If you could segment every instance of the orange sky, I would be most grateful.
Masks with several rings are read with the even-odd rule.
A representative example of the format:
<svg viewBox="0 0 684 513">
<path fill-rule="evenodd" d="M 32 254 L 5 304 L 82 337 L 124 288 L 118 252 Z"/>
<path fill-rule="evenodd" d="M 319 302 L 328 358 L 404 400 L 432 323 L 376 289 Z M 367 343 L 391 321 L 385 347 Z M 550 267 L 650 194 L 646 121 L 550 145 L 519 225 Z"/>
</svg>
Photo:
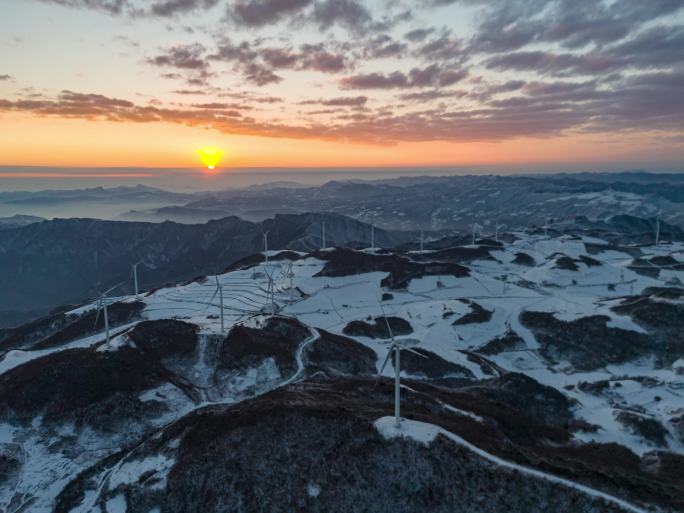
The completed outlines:
<svg viewBox="0 0 684 513">
<path fill-rule="evenodd" d="M 444 165 L 502 165 L 533 163 L 559 164 L 591 161 L 608 162 L 618 159 L 658 159 L 664 148 L 657 144 L 645 145 L 643 135 L 636 142 L 623 136 L 611 138 L 605 135 L 571 135 L 546 139 L 519 139 L 487 143 L 419 142 L 388 145 L 345 143 L 305 139 L 287 139 L 245 136 L 232 136 L 209 130 L 168 123 L 132 123 L 46 118 L 29 115 L 10 114 L 0 117 L 2 126 L 11 128 L 0 132 L 0 163 L 10 166 L 102 167 L 196 167 L 200 165 L 196 150 L 205 145 L 218 146 L 226 152 L 220 167 L 350 167 Z M 673 147 L 669 143 L 667 150 L 672 153 Z"/>
</svg>

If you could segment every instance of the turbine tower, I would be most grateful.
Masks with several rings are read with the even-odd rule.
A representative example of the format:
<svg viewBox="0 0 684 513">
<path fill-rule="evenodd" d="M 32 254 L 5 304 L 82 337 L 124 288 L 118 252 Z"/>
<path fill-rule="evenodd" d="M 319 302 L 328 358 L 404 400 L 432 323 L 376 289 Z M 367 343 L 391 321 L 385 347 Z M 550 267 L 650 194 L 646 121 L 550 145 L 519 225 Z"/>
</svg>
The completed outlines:
<svg viewBox="0 0 684 513">
<path fill-rule="evenodd" d="M 219 297 L 220 319 L 221 323 L 221 332 L 225 332 L 224 317 L 224 305 L 223 300 L 224 302 L 223 291 L 223 285 L 219 281 L 217 276 L 215 276 L 216 284 L 216 288 L 212 297 L 211 298 L 207 307 L 211 304 L 218 293 Z"/>
<path fill-rule="evenodd" d="M 660 245 L 660 232 L 661 220 L 659 216 L 656 221 L 656 235 L 655 242 L 656 246 Z"/>
<path fill-rule="evenodd" d="M 144 261 L 144 259 L 140 259 L 140 260 L 132 265 L 132 272 L 134 281 L 134 285 L 135 295 L 137 296 L 139 293 L 139 286 L 137 269 L 138 265 L 142 263 L 143 264 L 148 268 L 152 268 L 152 266 Z"/>
<path fill-rule="evenodd" d="M 500 224 L 499 225 L 498 220 L 495 225 L 495 241 L 499 242 L 499 230 L 507 227 L 508 226 L 504 224 Z"/>
<path fill-rule="evenodd" d="M 266 301 L 265 310 L 272 315 L 276 313 L 275 294 L 275 282 L 273 276 L 273 269 L 270 273 L 266 268 L 265 272 L 268 278 L 267 300 Z M 269 298 L 270 300 L 270 308 L 269 305 Z"/>
<path fill-rule="evenodd" d="M 378 374 L 376 381 L 376 386 L 383 372 L 392 355 L 392 351 L 394 351 L 395 360 L 394 364 L 395 370 L 394 397 L 394 405 L 395 427 L 399 430 L 401 417 L 400 416 L 400 352 L 402 349 L 413 353 L 423 358 L 427 358 L 426 356 L 396 341 L 387 318 L 382 307 L 382 303 L 379 303 L 383 312 L 383 317 L 389 334 L 391 339 L 391 344 L 388 353 Z"/>
<path fill-rule="evenodd" d="M 268 231 L 262 231 L 263 241 L 264 246 L 265 262 L 268 263 Z"/>
<path fill-rule="evenodd" d="M 103 317 L 105 326 L 106 342 L 106 347 L 109 348 L 110 344 L 110 337 L 109 324 L 107 295 L 121 285 L 121 282 L 102 293 L 99 299 L 99 304 L 96 315 L 95 324 L 96 326 L 100 311 L 104 312 L 103 313 Z"/>
<path fill-rule="evenodd" d="M 371 249 L 374 249 L 375 247 L 374 227 L 374 226 L 373 222 L 372 224 L 371 222 Z"/>
<path fill-rule="evenodd" d="M 420 235 L 420 252 L 422 253 L 424 250 L 424 235 L 423 230 L 421 230 Z"/>
<path fill-rule="evenodd" d="M 476 237 L 477 231 L 481 229 L 482 227 L 477 223 L 473 223 L 472 228 L 472 245 L 475 245 L 476 241 Z"/>
<path fill-rule="evenodd" d="M 324 249 L 327 247 L 326 244 L 326 228 L 325 221 L 323 221 L 322 224 L 322 248 L 320 249 Z"/>
</svg>

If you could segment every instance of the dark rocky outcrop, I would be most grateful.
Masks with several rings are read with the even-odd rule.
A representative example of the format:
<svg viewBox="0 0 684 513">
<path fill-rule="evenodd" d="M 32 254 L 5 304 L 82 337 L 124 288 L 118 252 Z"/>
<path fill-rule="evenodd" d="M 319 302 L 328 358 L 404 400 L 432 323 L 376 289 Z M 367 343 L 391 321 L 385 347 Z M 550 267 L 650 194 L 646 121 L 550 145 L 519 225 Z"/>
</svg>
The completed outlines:
<svg viewBox="0 0 684 513">
<path fill-rule="evenodd" d="M 478 352 L 488 356 L 499 354 L 505 352 L 520 350 L 525 349 L 527 346 L 523 338 L 519 336 L 514 330 L 508 330 L 505 334 L 493 339 L 479 349 Z"/>
<path fill-rule="evenodd" d="M 478 323 L 485 323 L 490 321 L 494 311 L 487 310 L 477 303 L 469 300 L 461 300 L 466 304 L 470 305 L 471 311 L 460 317 L 451 324 L 455 326 Z"/>
<path fill-rule="evenodd" d="M 188 357 L 193 356 L 197 348 L 197 326 L 186 322 L 175 320 L 142 321 L 126 334 L 135 343 L 137 348 L 147 356 L 160 361 L 168 358 L 181 357 Z"/>
<path fill-rule="evenodd" d="M 514 259 L 513 259 L 512 263 L 523 266 L 530 267 L 535 267 L 536 263 L 535 259 L 530 255 L 526 253 L 522 252 L 517 252 Z"/>
<path fill-rule="evenodd" d="M 104 330 L 104 321 L 102 313 L 98 315 L 97 310 L 93 309 L 80 315 L 69 315 L 62 311 L 58 311 L 49 315 L 15 328 L 4 330 L 0 335 L 0 354 L 13 349 L 33 350 L 57 347 L 66 343 Z M 116 302 L 108 306 L 110 327 L 115 328 L 139 318 L 144 307 L 144 303 L 137 301 L 132 302 Z M 64 307 L 70 309 L 74 307 Z"/>
<path fill-rule="evenodd" d="M 684 305 L 671 303 L 657 299 L 665 292 L 658 290 L 653 297 L 644 295 L 627 299 L 611 310 L 622 315 L 628 315 L 649 333 L 653 351 L 658 358 L 661 365 L 667 366 L 684 355 Z"/>
<path fill-rule="evenodd" d="M 563 321 L 556 319 L 552 313 L 524 311 L 520 317 L 521 324 L 532 330 L 541 347 L 540 350 L 543 356 L 552 362 L 569 361 L 577 370 L 593 370 L 609 364 L 623 363 L 652 353 L 655 348 L 653 341 L 647 335 L 633 331 L 608 326 L 609 317 L 600 315 L 584 317 L 571 321 Z"/>
<path fill-rule="evenodd" d="M 8 485 L 11 481 L 20 471 L 22 463 L 19 455 L 9 446 L 0 445 L 0 486 Z"/>
<path fill-rule="evenodd" d="M 386 272 L 390 274 L 381 281 L 381 286 L 393 289 L 403 289 L 407 288 L 411 280 L 426 276 L 433 276 L 446 275 L 458 277 L 465 277 L 470 275 L 468 269 L 458 264 L 433 262 L 423 263 L 414 262 L 406 258 L 393 254 L 374 254 L 342 248 L 337 248 L 332 252 L 319 252 L 315 254 L 318 258 L 326 260 L 326 266 L 315 276 L 325 276 L 336 277 L 353 275 L 371 272 Z"/>
<path fill-rule="evenodd" d="M 341 336 L 319 329 L 320 338 L 307 346 L 303 353 L 309 375 L 348 376 L 374 375 L 377 371 L 376 367 L 377 355 L 373 350 L 349 338 Z"/>
<path fill-rule="evenodd" d="M 259 367 L 266 359 L 273 358 L 282 376 L 289 376 L 297 370 L 296 351 L 299 346 L 310 334 L 309 330 L 297 320 L 283 317 L 272 317 L 260 328 L 253 328 L 240 325 L 234 326 L 230 331 L 219 349 L 217 369 L 221 371 L 234 371 L 243 372 L 251 368 Z"/>
<path fill-rule="evenodd" d="M 102 311 L 92 310 L 67 323 L 64 327 L 52 335 L 32 346 L 32 349 L 44 349 L 58 347 L 70 341 L 96 333 L 105 331 L 104 320 Z M 114 329 L 118 326 L 129 323 L 140 318 L 145 305 L 142 301 L 134 301 L 132 302 L 118 302 L 108 305 L 108 314 L 110 329 Z"/>
<path fill-rule="evenodd" d="M 474 247 L 457 246 L 426 253 L 417 253 L 411 255 L 412 259 L 418 261 L 429 261 L 451 263 L 467 263 L 476 260 L 495 260 L 490 253 L 491 250 L 503 247 L 502 243 L 498 243 L 494 241 L 478 241 L 478 244 L 487 244 Z"/>
<path fill-rule="evenodd" d="M 665 438 L 667 434 L 667 430 L 663 427 L 661 423 L 654 419 L 628 411 L 619 411 L 615 416 L 616 420 L 631 430 L 635 434 L 644 438 L 659 447 L 668 447 Z"/>
<path fill-rule="evenodd" d="M 165 382 L 162 371 L 144 358 L 139 351 L 129 347 L 124 347 L 114 351 L 99 352 L 93 349 L 78 349 L 59 352 L 33 360 L 0 375 L 0 411 L 4 420 L 28 422 L 41 415 L 47 423 L 72 421 L 79 425 L 87 425 L 105 430 L 113 430 L 126 423 L 158 415 L 151 403 L 143 404 L 138 397 L 140 393 L 158 386 Z"/>
<path fill-rule="evenodd" d="M 400 356 L 400 365 L 401 371 L 414 377 L 420 377 L 432 380 L 449 379 L 458 380 L 461 385 L 463 380 L 473 379 L 474 375 L 468 368 L 449 361 L 430 351 L 421 348 L 413 347 L 411 351 L 401 351 Z M 389 359 L 394 366 L 394 355 Z M 413 351 L 418 353 L 423 356 L 416 355 Z"/>
<path fill-rule="evenodd" d="M 127 334 L 136 347 L 129 345 L 109 351 L 97 351 L 98 347 L 60 351 L 29 361 L 0 375 L 0 414 L 7 420 L 25 422 L 42 415 L 48 423 L 72 421 L 78 426 L 86 425 L 112 433 L 126 424 L 139 424 L 156 417 L 166 409 L 160 401 L 140 401 L 138 396 L 143 392 L 167 384 L 174 385 L 191 400 L 198 400 L 197 392 L 183 373 L 188 370 L 197 347 L 197 326 L 180 321 L 163 320 L 141 322 Z"/>
<path fill-rule="evenodd" d="M 484 396 L 493 401 L 526 413 L 530 417 L 538 419 L 545 423 L 560 426 L 567 426 L 574 417 L 572 412 L 573 402 L 555 388 L 543 385 L 531 378 L 523 374 L 510 372 L 501 376 L 473 386 L 468 389 Z"/>
<path fill-rule="evenodd" d="M 586 255 L 579 255 L 578 259 L 588 267 L 598 267 L 604 265 L 598 260 L 593 258 Z"/>
<path fill-rule="evenodd" d="M 373 319 L 373 324 L 359 320 L 348 323 L 343 329 L 343 333 L 350 336 L 362 336 L 374 339 L 389 339 L 391 335 L 398 336 L 407 335 L 414 332 L 409 322 L 402 318 L 394 316 L 380 316 Z M 391 331 L 391 334 L 388 329 L 388 324 Z"/>
<path fill-rule="evenodd" d="M 579 268 L 575 262 L 575 260 L 565 255 L 563 255 L 555 258 L 554 264 L 553 268 L 555 269 L 573 271 L 579 271 Z"/>
</svg>

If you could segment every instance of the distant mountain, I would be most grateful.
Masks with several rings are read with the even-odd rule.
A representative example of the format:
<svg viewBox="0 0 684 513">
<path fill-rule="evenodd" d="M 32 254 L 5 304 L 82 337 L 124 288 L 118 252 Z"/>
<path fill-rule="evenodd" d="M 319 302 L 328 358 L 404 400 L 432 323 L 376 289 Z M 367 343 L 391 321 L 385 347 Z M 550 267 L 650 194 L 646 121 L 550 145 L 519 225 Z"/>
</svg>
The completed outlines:
<svg viewBox="0 0 684 513">
<path fill-rule="evenodd" d="M 321 247 L 322 223 L 325 222 L 327 245 L 371 244 L 371 229 L 369 225 L 336 214 L 301 214 L 297 215 L 280 215 L 260 223 L 252 223 L 236 217 L 230 217 L 202 224 L 190 225 L 168 222 L 159 224 L 83 219 L 58 219 L 0 231 L 0 313 L 12 311 L 11 319 L 21 318 L 21 312 L 44 312 L 65 303 L 78 303 L 122 281 L 122 292 L 131 292 L 131 265 L 143 258 L 150 268 L 139 267 L 141 287 L 150 288 L 172 281 L 181 281 L 222 269 L 240 259 L 263 250 L 263 232 L 268 232 L 269 249 L 286 249 L 308 251 Z M 409 240 L 405 234 L 376 229 L 375 234 L 376 246 L 389 247 Z"/>
<path fill-rule="evenodd" d="M 123 213 L 133 209 L 154 209 L 166 206 L 193 202 L 211 193 L 185 193 L 171 192 L 141 185 L 131 187 L 127 186 L 109 188 L 99 187 L 70 190 L 47 190 L 31 192 L 26 191 L 12 192 L 0 192 L 0 217 L 18 214 L 35 215 L 47 218 L 62 217 L 94 217 L 107 219 L 116 217 Z"/>
<path fill-rule="evenodd" d="M 146 202 L 163 200 L 168 201 L 190 201 L 197 198 L 193 194 L 172 192 L 141 185 L 131 187 L 127 186 L 108 188 L 99 187 L 70 190 L 47 190 L 32 192 L 25 191 L 15 192 L 0 192 L 0 203 L 19 205 L 37 205 L 48 204 L 101 201 L 106 202 Z"/>
<path fill-rule="evenodd" d="M 45 220 L 41 217 L 26 215 L 20 215 L 18 214 L 13 216 L 9 217 L 0 218 L 0 230 L 14 228 L 19 227 L 38 222 Z"/>
<path fill-rule="evenodd" d="M 473 224 L 481 225 L 484 232 L 493 235 L 496 222 L 518 230 L 543 225 L 549 217 L 559 221 L 569 221 L 580 215 L 603 221 L 620 214 L 654 219 L 659 215 L 671 224 L 684 227 L 684 174 L 663 175 L 635 172 L 615 174 L 607 173 L 558 174 L 554 175 L 409 177 L 374 181 L 331 181 L 319 187 L 293 188 L 249 188 L 215 192 L 182 205 L 141 210 L 125 214 L 125 219 L 159 221 L 169 219 L 184 222 L 197 222 L 233 215 L 255 221 L 271 217 L 277 213 L 298 213 L 312 211 L 334 212 L 391 229 L 470 231 Z"/>
</svg>

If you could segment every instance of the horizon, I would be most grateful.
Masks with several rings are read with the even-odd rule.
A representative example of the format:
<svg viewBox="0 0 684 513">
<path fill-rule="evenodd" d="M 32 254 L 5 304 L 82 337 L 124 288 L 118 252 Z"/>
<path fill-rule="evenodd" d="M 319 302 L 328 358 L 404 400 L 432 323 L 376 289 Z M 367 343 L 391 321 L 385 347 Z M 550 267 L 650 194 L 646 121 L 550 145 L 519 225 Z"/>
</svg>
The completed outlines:
<svg viewBox="0 0 684 513">
<path fill-rule="evenodd" d="M 645 169 L 637 167 L 598 168 L 594 170 L 591 165 L 584 165 L 579 168 L 562 168 L 558 170 L 549 170 L 544 166 L 521 166 L 512 169 L 502 170 L 497 166 L 464 167 L 448 166 L 364 167 L 257 167 L 220 170 L 215 173 L 199 173 L 193 168 L 115 167 L 86 167 L 12 166 L 0 166 L 0 192 L 37 192 L 45 190 L 68 190 L 101 187 L 105 188 L 142 185 L 172 192 L 204 192 L 261 185 L 277 182 L 291 182 L 309 186 L 319 186 L 331 180 L 359 180 L 366 181 L 402 178 L 474 176 L 526 176 L 600 174 L 610 175 L 644 173 L 655 175 L 684 175 L 683 167 L 674 164 L 671 169 Z"/>
</svg>

